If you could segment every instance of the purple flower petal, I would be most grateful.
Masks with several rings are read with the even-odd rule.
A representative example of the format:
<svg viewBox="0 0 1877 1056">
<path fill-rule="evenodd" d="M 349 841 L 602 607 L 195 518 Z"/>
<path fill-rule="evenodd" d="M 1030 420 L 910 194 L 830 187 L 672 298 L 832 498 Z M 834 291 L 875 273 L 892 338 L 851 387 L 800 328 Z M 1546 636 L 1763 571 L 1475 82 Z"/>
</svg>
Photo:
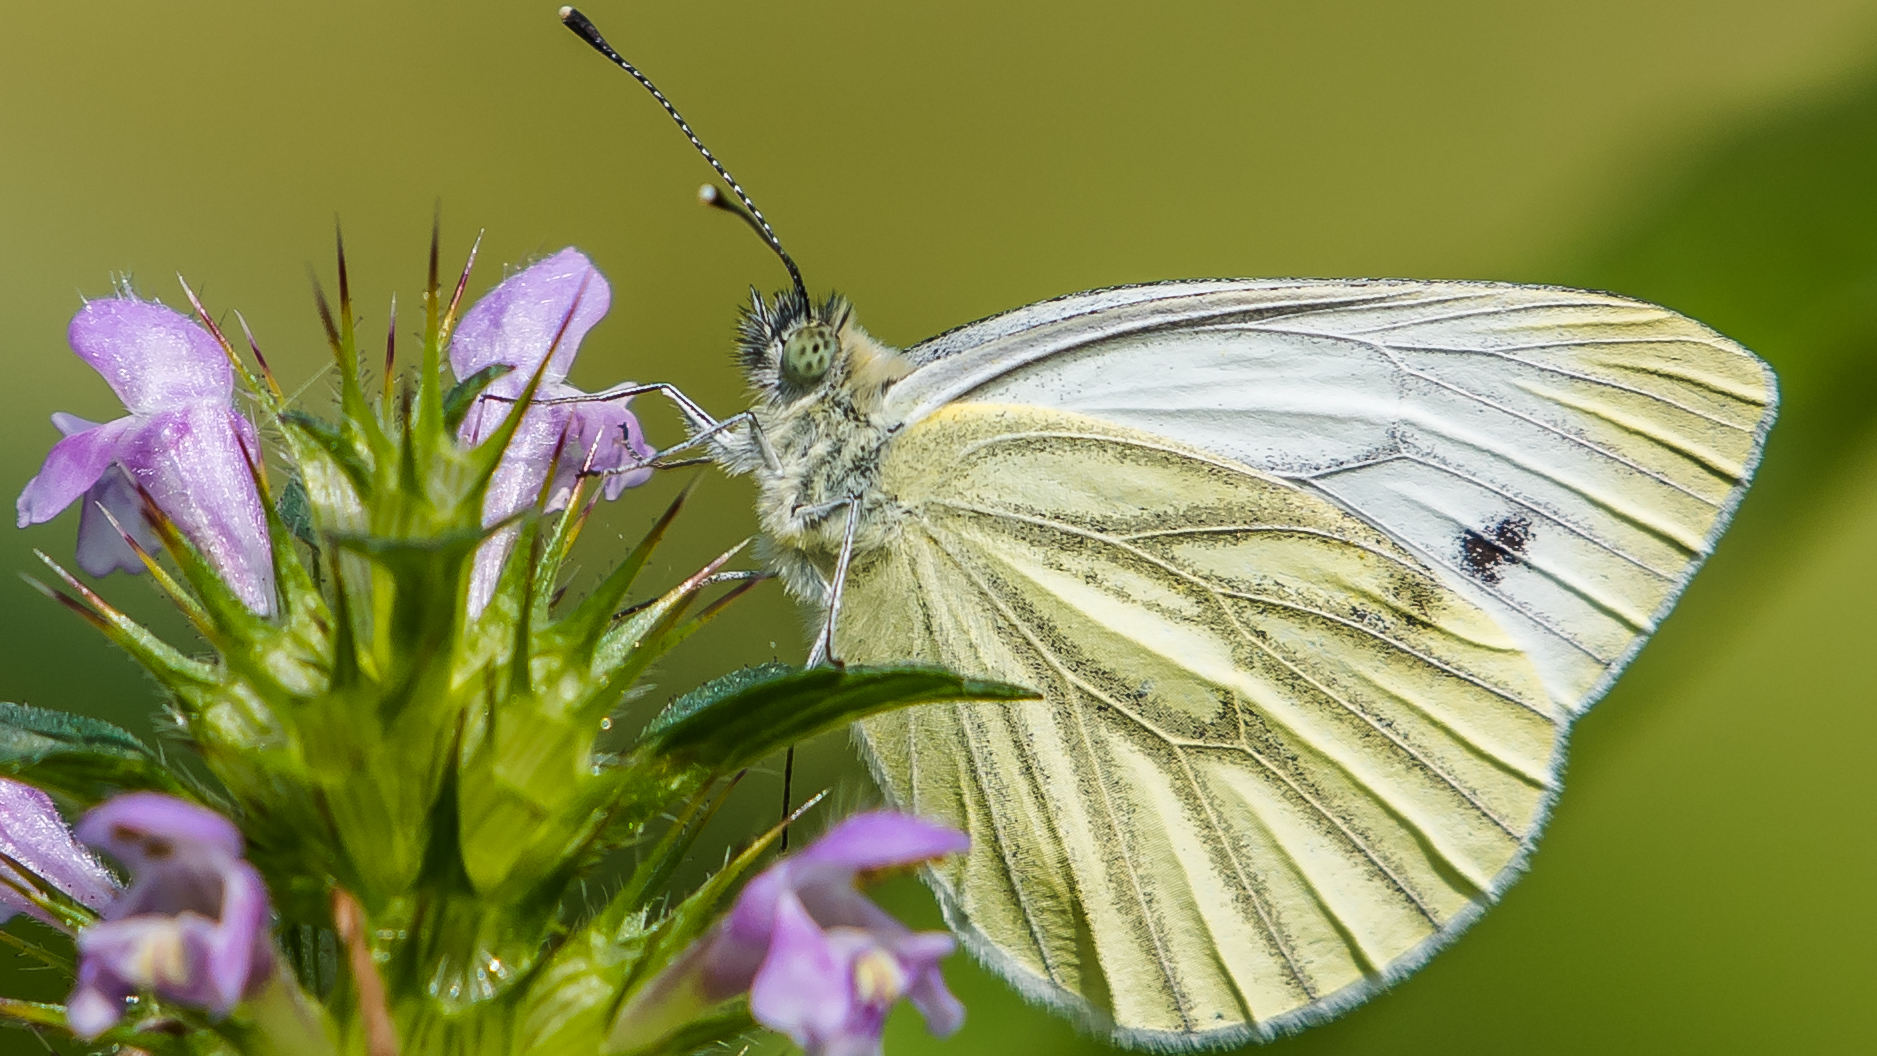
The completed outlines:
<svg viewBox="0 0 1877 1056">
<path fill-rule="evenodd" d="M 583 337 L 610 310 L 611 288 L 585 255 L 569 247 L 505 279 L 466 312 L 451 338 L 450 361 L 457 378 L 466 378 L 491 365 L 504 364 L 516 368 L 489 386 L 492 394 L 513 396 L 519 394 L 552 346 L 555 353 L 544 374 L 544 381 L 558 382 L 566 378 Z"/>
<path fill-rule="evenodd" d="M 120 467 L 112 466 L 85 495 L 80 513 L 76 558 L 78 565 L 90 575 L 101 578 L 116 570 L 138 575 L 145 570 L 143 560 L 125 539 L 126 531 L 146 553 L 160 550 L 160 542 L 144 515 L 141 499 L 128 475 Z"/>
<path fill-rule="evenodd" d="M 153 792 L 135 792 L 115 797 L 86 813 L 76 828 L 78 838 L 88 844 L 101 847 L 133 869 L 142 870 L 173 859 L 178 845 L 197 845 L 218 851 L 229 858 L 239 858 L 245 845 L 239 830 L 223 815 L 177 798 Z"/>
<path fill-rule="evenodd" d="M 76 945 L 81 959 L 81 980 L 88 973 L 96 983 L 109 979 L 118 984 L 104 988 L 125 993 L 160 988 L 168 992 L 193 983 L 190 971 L 190 944 L 181 918 L 173 915 L 144 914 L 96 924 L 81 931 Z"/>
<path fill-rule="evenodd" d="M 267 927 L 270 910 L 264 882 L 253 866 L 243 861 L 225 870 L 221 911 L 214 928 L 205 928 L 203 940 L 207 983 L 213 999 L 202 1002 L 219 1013 L 224 1013 L 238 1002 L 256 981 L 255 975 L 271 962 Z"/>
<path fill-rule="evenodd" d="M 255 486 L 248 439 L 253 427 L 229 406 L 204 403 L 152 415 L 122 436 L 117 457 L 131 478 L 209 560 L 228 585 L 249 608 L 263 615 L 273 611 L 273 567 L 265 513 Z"/>
<path fill-rule="evenodd" d="M 838 823 L 801 853 L 795 860 L 806 863 L 825 863 L 860 872 L 909 866 L 964 852 L 969 849 L 969 838 L 959 830 L 911 816 L 885 810 L 852 815 Z"/>
<path fill-rule="evenodd" d="M 909 936 L 898 944 L 894 952 L 907 967 L 910 979 L 905 996 L 921 1014 L 930 1033 L 942 1037 L 950 1036 L 962 1027 L 965 1016 L 964 1005 L 947 989 L 937 962 L 954 951 L 956 943 L 950 936 L 936 933 L 921 933 Z"/>
<path fill-rule="evenodd" d="M 864 896 L 854 885 L 860 871 L 909 865 L 967 849 L 968 837 L 955 830 L 901 814 L 877 812 L 846 819 L 797 855 L 774 864 L 747 884 L 729 913 L 678 970 L 695 977 L 704 996 L 717 1001 L 748 988 L 753 1016 L 764 1025 L 788 1034 L 812 1056 L 852 1056 L 877 1052 L 887 1010 L 902 997 L 913 1001 L 934 1033 L 949 1034 L 962 1024 L 964 1008 L 945 987 L 937 962 L 955 949 L 954 939 L 944 933 L 915 933 Z"/>
<path fill-rule="evenodd" d="M 102 909 L 118 891 L 115 882 L 91 853 L 79 845 L 47 794 L 29 785 L 0 776 L 0 850 L 57 890 L 94 909 Z M 0 922 L 22 910 L 45 921 L 45 914 L 8 886 L 0 885 Z M 17 882 L 26 881 L 7 867 L 0 865 L 0 877 Z"/>
<path fill-rule="evenodd" d="M 530 406 L 489 483 L 484 502 L 484 525 L 491 525 L 533 506 L 561 447 L 571 410 L 565 406 Z M 518 533 L 513 527 L 503 529 L 482 545 L 476 554 L 469 593 L 470 611 L 480 612 L 494 593 L 503 565 Z M 570 450 L 560 455 L 561 459 L 578 458 L 578 453 Z"/>
<path fill-rule="evenodd" d="M 603 492 L 607 501 L 616 500 L 627 488 L 637 486 L 649 480 L 653 471 L 644 466 L 654 451 L 645 441 L 637 420 L 621 400 L 571 404 L 570 449 L 581 453 L 578 459 L 564 458 L 560 473 L 564 480 L 557 480 L 557 494 L 570 490 L 577 474 L 583 470 L 604 475 Z M 559 386 L 573 393 L 580 393 L 569 386 Z"/>
<path fill-rule="evenodd" d="M 116 458 L 124 437 L 136 428 L 135 419 L 125 418 L 66 436 L 51 449 L 39 473 L 26 484 L 17 501 L 18 528 L 49 521 L 63 511 L 98 482 Z"/>
<path fill-rule="evenodd" d="M 50 416 L 51 422 L 60 432 L 62 436 L 69 436 L 95 428 L 105 423 L 95 422 L 67 412 L 53 412 Z"/>
<path fill-rule="evenodd" d="M 125 1001 L 135 994 L 135 988 L 113 973 L 105 969 L 103 959 L 80 960 L 75 988 L 65 1004 L 68 1025 L 76 1036 L 86 1039 L 95 1038 L 113 1026 L 122 1018 Z"/>
<path fill-rule="evenodd" d="M 82 499 L 76 556 L 79 566 L 90 575 L 102 577 L 116 570 L 138 575 L 144 571 L 143 561 L 125 539 L 125 531 L 147 552 L 155 552 L 160 543 L 143 513 L 141 499 L 130 479 L 120 467 L 108 468 Z M 55 412 L 50 418 L 65 437 L 96 428 L 99 424 L 64 412 Z"/>
<path fill-rule="evenodd" d="M 852 958 L 841 956 L 795 897 L 786 893 L 778 900 L 768 954 L 750 985 L 750 1005 L 753 1016 L 764 1025 L 785 1034 L 805 1049 L 840 1032 L 850 1017 Z"/>
<path fill-rule="evenodd" d="M 74 317 L 67 334 L 73 350 L 100 372 L 132 414 L 145 415 L 207 400 L 227 401 L 233 392 L 233 375 L 227 356 L 213 337 L 187 317 L 157 303 L 124 297 L 89 301 Z"/>
</svg>

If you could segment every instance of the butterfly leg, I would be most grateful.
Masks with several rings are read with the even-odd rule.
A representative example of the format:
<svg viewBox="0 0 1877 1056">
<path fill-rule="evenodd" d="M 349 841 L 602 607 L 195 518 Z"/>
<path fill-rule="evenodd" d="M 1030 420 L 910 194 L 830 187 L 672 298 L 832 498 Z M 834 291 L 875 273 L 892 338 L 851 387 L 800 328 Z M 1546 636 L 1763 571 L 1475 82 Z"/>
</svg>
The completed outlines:
<svg viewBox="0 0 1877 1056">
<path fill-rule="evenodd" d="M 848 514 L 842 545 L 826 598 L 826 615 L 806 663 L 806 667 L 839 664 L 838 658 L 834 657 L 832 644 L 841 601 L 842 590 L 851 558 L 858 521 L 857 512 L 858 499 L 849 498 L 828 503 L 796 509 L 795 514 L 810 519 L 826 516 L 837 509 L 845 508 Z M 781 814 L 784 821 L 780 849 L 787 852 L 789 835 L 786 825 L 792 810 L 792 781 L 795 753 L 794 744 L 786 750 L 782 785 Z"/>
<path fill-rule="evenodd" d="M 654 452 L 646 459 L 646 464 L 651 464 L 669 455 L 692 448 L 717 438 L 720 434 L 738 426 L 749 427 L 753 439 L 766 465 L 773 470 L 780 469 L 775 454 L 753 413 L 746 411 L 714 423 L 681 442 Z"/>
<path fill-rule="evenodd" d="M 657 394 L 669 399 L 685 418 L 693 434 L 684 441 L 653 453 L 644 464 L 649 465 L 668 455 L 711 441 L 719 448 L 717 454 L 727 454 L 720 435 L 738 426 L 747 426 L 764 466 L 773 472 L 780 470 L 780 461 L 752 412 L 746 411 L 717 421 L 680 390 L 667 382 L 622 386 L 586 395 L 537 400 L 533 402 L 545 405 L 627 399 L 639 395 Z M 509 398 L 488 396 L 492 400 L 504 400 Z"/>
<path fill-rule="evenodd" d="M 850 497 L 814 509 L 831 509 L 845 507 L 847 516 L 843 540 L 826 598 L 826 615 L 807 662 L 808 667 L 840 663 L 833 651 L 833 641 L 839 615 L 845 581 L 851 560 L 859 518 L 857 514 L 858 499 Z"/>
</svg>

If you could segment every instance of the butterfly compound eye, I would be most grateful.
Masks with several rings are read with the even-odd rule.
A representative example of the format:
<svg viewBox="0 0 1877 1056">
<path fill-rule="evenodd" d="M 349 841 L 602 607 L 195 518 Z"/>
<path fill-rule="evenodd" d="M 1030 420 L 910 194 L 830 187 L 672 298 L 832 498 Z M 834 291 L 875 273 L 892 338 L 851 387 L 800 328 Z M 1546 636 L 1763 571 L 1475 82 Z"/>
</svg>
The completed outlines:
<svg viewBox="0 0 1877 1056">
<path fill-rule="evenodd" d="M 838 345 L 838 339 L 832 328 L 818 322 L 803 326 L 785 339 L 780 357 L 780 371 L 784 381 L 795 386 L 811 385 L 820 381 L 831 368 Z"/>
</svg>

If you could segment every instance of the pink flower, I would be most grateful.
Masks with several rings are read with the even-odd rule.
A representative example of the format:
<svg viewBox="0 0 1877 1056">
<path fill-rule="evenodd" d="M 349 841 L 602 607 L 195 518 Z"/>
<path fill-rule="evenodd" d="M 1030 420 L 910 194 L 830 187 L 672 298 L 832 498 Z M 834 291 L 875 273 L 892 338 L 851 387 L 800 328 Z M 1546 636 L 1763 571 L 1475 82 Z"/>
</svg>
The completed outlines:
<svg viewBox="0 0 1877 1056">
<path fill-rule="evenodd" d="M 855 885 L 862 873 L 902 868 L 968 850 L 969 838 L 956 830 L 902 814 L 882 811 L 850 816 L 798 854 L 777 863 L 748 883 L 727 917 L 625 1007 L 615 1028 L 615 1041 L 657 1031 L 673 1011 L 711 1005 L 747 991 L 752 1014 L 759 1023 L 786 1035 L 811 1056 L 873 1056 L 881 1051 L 881 1034 L 888 1010 L 902 997 L 919 1009 L 932 1033 L 945 1037 L 961 1027 L 965 1010 L 944 984 L 937 963 L 956 948 L 952 936 L 939 932 L 914 932 L 875 905 Z"/>
<path fill-rule="evenodd" d="M 505 279 L 466 312 L 451 339 L 450 360 L 457 378 L 467 378 L 490 366 L 505 365 L 514 369 L 490 384 L 461 427 L 459 440 L 477 445 L 499 427 L 545 357 L 547 361 L 537 392 L 491 481 L 484 502 L 484 525 L 491 525 L 534 505 L 559 454 L 547 509 L 564 509 L 580 471 L 605 473 L 603 492 L 608 501 L 650 478 L 651 470 L 641 465 L 652 453 L 624 399 L 553 403 L 589 395 L 565 381 L 584 335 L 609 311 L 610 286 L 582 253 L 570 247 Z M 470 591 L 471 611 L 481 611 L 491 596 L 515 534 L 507 530 L 486 542 L 477 555 Z"/>
<path fill-rule="evenodd" d="M 78 982 L 66 1008 L 72 1032 L 86 1039 L 97 1037 L 123 1017 L 125 999 L 142 990 L 222 1015 L 266 983 L 276 968 L 269 929 L 270 906 L 260 873 L 242 857 L 244 843 L 240 832 L 225 817 L 193 804 L 159 793 L 139 792 L 117 797 L 90 811 L 78 825 L 79 838 L 104 849 L 132 870 L 135 882 L 103 911 L 102 920 L 78 933 Z"/>
<path fill-rule="evenodd" d="M 98 509 L 108 509 L 133 536 L 149 538 L 135 487 L 141 487 L 250 609 L 263 614 L 272 612 L 273 571 L 264 513 L 250 467 L 261 458 L 254 426 L 233 407 L 233 373 L 222 349 L 207 332 L 167 306 L 126 296 L 89 302 L 74 316 L 68 338 L 76 354 L 101 373 L 131 413 L 101 425 L 63 414 L 53 418 L 65 437 L 53 447 L 39 473 L 27 484 L 16 503 L 20 528 L 52 519 L 83 495 L 78 556 L 80 566 L 95 574 L 143 567 Z"/>
</svg>

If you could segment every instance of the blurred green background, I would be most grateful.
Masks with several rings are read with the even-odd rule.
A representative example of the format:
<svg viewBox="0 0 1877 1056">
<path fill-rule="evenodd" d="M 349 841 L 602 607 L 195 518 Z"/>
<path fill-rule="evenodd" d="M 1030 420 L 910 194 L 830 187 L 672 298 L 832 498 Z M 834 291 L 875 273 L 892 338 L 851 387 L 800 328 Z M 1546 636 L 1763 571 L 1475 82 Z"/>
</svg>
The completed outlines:
<svg viewBox="0 0 1877 1056">
<path fill-rule="evenodd" d="M 1529 875 L 1468 935 L 1414 978 L 1339 1021 L 1274 1045 L 1280 1053 L 1869 1052 L 1877 938 L 1877 621 L 1877 163 L 1877 6 L 1845 0 L 1600 0 L 1573 4 L 1260 2 L 644 3 L 592 0 L 586 11 L 670 94 L 756 196 L 817 288 L 849 293 L 873 333 L 901 345 L 986 313 L 1085 287 L 1178 276 L 1269 275 L 1465 277 L 1590 285 L 1656 300 L 1699 317 L 1759 351 L 1780 370 L 1785 404 L 1757 485 L 1718 554 L 1628 676 L 1577 728 L 1566 792 Z M 81 7 L 8 1 L 0 19 L 0 487 L 16 494 L 55 437 L 49 412 L 115 417 L 112 395 L 63 345 L 66 319 L 120 273 L 174 304 L 182 271 L 216 310 L 242 309 L 280 372 L 320 403 L 329 389 L 305 268 L 329 277 L 332 218 L 343 219 L 368 333 L 394 290 L 416 304 L 432 207 L 441 202 L 448 258 L 487 227 L 476 292 L 531 255 L 578 243 L 614 282 L 614 313 L 588 340 L 574 378 L 592 389 L 623 378 L 672 381 L 723 413 L 743 399 L 727 350 L 736 306 L 747 285 L 779 286 L 783 273 L 741 226 L 691 203 L 707 170 L 643 93 L 559 27 L 550 0 L 285 4 L 96 0 Z M 149 730 L 153 688 L 83 625 L 17 583 L 0 586 L 0 698 L 88 711 Z M 963 1035 L 942 1047 L 896 1017 L 888 1052 L 1095 1052 L 1105 1047 L 1020 1002 L 959 958 L 950 971 L 972 1014 Z M 802 655 L 799 622 L 779 591 L 761 591 L 662 669 L 656 701 L 741 662 Z M 752 530 L 747 484 L 711 477 L 659 572 L 669 581 Z M 679 481 L 632 492 L 587 539 L 585 560 L 598 570 Z M 869 796 L 839 737 L 809 747 L 799 786 L 839 785 L 848 804 Z M 32 546 L 69 557 L 75 515 L 0 539 L 0 569 L 30 570 Z M 105 591 L 176 638 L 186 635 L 142 583 L 119 577 Z M 909 882 L 887 893 L 902 913 L 929 918 L 931 907 Z M 776 777 L 762 776 L 747 810 L 772 810 Z M 653 431 L 675 436 L 671 415 L 647 408 Z"/>
</svg>

